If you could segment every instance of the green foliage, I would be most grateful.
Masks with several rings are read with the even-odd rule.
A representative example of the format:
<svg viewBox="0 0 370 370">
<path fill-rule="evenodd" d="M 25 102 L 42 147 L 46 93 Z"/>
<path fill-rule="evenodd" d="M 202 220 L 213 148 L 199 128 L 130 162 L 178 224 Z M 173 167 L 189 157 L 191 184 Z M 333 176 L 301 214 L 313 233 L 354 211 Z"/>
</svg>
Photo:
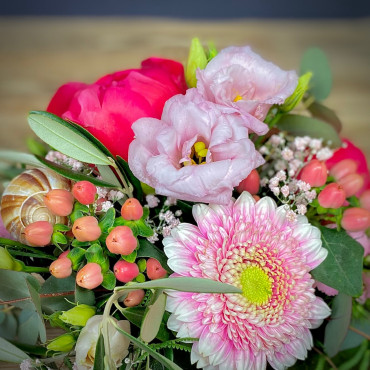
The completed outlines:
<svg viewBox="0 0 370 370">
<path fill-rule="evenodd" d="M 17 363 L 21 363 L 22 361 L 30 358 L 27 354 L 18 348 L 14 345 L 4 339 L 4 338 L 0 337 L 0 361 L 3 361 Z"/>
<path fill-rule="evenodd" d="M 118 156 L 116 156 L 116 162 L 120 171 L 128 183 L 132 184 L 132 185 L 134 189 L 133 196 L 140 201 L 143 199 L 143 193 L 140 181 L 134 176 L 128 164 L 122 157 Z"/>
<path fill-rule="evenodd" d="M 161 264 L 164 269 L 170 273 L 173 271 L 168 267 L 167 263 L 167 259 L 166 256 L 163 251 L 162 251 L 156 246 L 145 239 L 139 239 L 140 247 L 137 253 L 137 257 L 151 257 L 157 259 Z"/>
<path fill-rule="evenodd" d="M 48 151 L 49 148 L 43 143 L 36 139 L 32 137 L 28 137 L 30 138 L 27 138 L 26 143 L 29 151 L 34 155 L 36 155 L 44 157 L 47 155 Z"/>
<path fill-rule="evenodd" d="M 86 251 L 86 252 L 85 256 L 88 263 L 96 263 L 100 265 L 102 270 L 103 274 L 108 271 L 109 267 L 109 261 L 107 257 L 105 255 L 102 247 L 98 244 L 93 244 L 93 245 L 89 247 Z"/>
<path fill-rule="evenodd" d="M 137 257 L 137 249 L 135 249 L 131 254 L 127 255 L 121 255 L 121 258 L 126 261 L 131 263 L 135 262 L 135 261 Z"/>
<path fill-rule="evenodd" d="M 362 263 L 364 250 L 360 244 L 352 238 L 343 230 L 339 231 L 322 227 L 320 227 L 322 237 L 323 245 L 328 251 L 328 257 L 317 267 L 311 271 L 312 276 L 317 280 L 327 285 L 336 289 L 340 292 L 355 297 L 361 295 L 362 289 Z"/>
<path fill-rule="evenodd" d="M 342 129 L 342 124 L 340 120 L 334 111 L 329 108 L 318 102 L 313 102 L 313 103 L 309 105 L 308 109 L 313 117 L 317 118 L 324 121 L 328 123 L 329 123 L 339 134 Z"/>
<path fill-rule="evenodd" d="M 122 217 L 118 217 L 115 219 L 114 226 L 122 226 L 122 225 L 130 227 L 135 237 L 136 236 L 149 237 L 153 235 L 153 231 L 150 226 L 146 224 L 144 216 L 140 219 L 135 221 L 131 220 L 126 220 Z M 145 211 L 146 207 L 144 207 Z"/>
<path fill-rule="evenodd" d="M 103 281 L 101 285 L 106 289 L 108 290 L 112 290 L 115 288 L 116 284 L 116 278 L 113 272 L 109 270 L 103 274 Z"/>
<path fill-rule="evenodd" d="M 100 220 L 99 223 L 99 227 L 101 228 L 102 232 L 108 232 L 108 229 L 112 227 L 114 223 L 116 212 L 114 208 L 112 207 L 113 208 L 109 208 L 108 210 Z"/>
<path fill-rule="evenodd" d="M 104 338 L 102 334 L 100 334 L 97 342 L 95 352 L 95 356 L 93 370 L 101 370 L 105 368 L 104 361 L 105 353 Z"/>
<path fill-rule="evenodd" d="M 14 151 L 6 150 L 0 150 L 0 160 L 12 163 L 20 163 L 36 167 L 44 167 L 44 166 L 35 156 L 31 154 Z"/>
<path fill-rule="evenodd" d="M 75 302 L 79 304 L 84 304 L 89 305 L 91 306 L 95 304 L 95 295 L 93 290 L 91 290 L 83 288 L 76 284 L 75 287 Z"/>
<path fill-rule="evenodd" d="M 191 42 L 187 63 L 185 71 L 185 76 L 187 84 L 189 88 L 196 87 L 197 83 L 196 72 L 197 69 L 203 69 L 207 66 L 208 60 L 205 51 L 198 38 L 193 38 Z"/>
<path fill-rule="evenodd" d="M 84 261 L 86 252 L 85 249 L 78 247 L 75 246 L 75 247 L 71 249 L 67 256 L 71 261 L 72 263 L 72 269 L 74 270 L 78 270 L 80 265 Z"/>
</svg>

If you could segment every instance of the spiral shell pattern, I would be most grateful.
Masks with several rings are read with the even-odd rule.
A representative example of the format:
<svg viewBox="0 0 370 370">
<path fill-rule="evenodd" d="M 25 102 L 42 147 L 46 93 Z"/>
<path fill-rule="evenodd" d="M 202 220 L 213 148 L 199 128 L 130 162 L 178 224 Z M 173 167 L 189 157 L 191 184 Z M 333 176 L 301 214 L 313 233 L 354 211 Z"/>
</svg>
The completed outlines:
<svg viewBox="0 0 370 370">
<path fill-rule="evenodd" d="M 27 244 L 23 233 L 26 226 L 37 221 L 48 221 L 53 224 L 57 223 L 68 224 L 68 218 L 54 215 L 44 204 L 44 195 L 52 189 L 60 189 L 71 190 L 71 184 L 69 180 L 48 169 L 41 168 L 27 170 L 16 177 L 9 183 L 3 194 L 1 202 L 1 215 L 5 228 L 9 231 L 13 238 L 23 243 Z"/>
</svg>

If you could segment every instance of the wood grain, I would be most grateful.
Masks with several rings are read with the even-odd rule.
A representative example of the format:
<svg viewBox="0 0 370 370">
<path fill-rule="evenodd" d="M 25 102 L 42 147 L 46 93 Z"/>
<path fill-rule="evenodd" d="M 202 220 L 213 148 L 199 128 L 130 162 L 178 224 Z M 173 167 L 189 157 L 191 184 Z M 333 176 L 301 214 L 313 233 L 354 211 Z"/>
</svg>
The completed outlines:
<svg viewBox="0 0 370 370">
<path fill-rule="evenodd" d="M 370 58 L 370 19 L 298 21 L 290 20 L 251 20 L 204 22 L 156 19 L 108 18 L 47 18 L 0 18 L 0 148 L 26 150 L 25 139 L 32 134 L 26 122 L 27 111 L 35 109 L 40 110 L 45 109 L 52 95 L 58 86 L 68 81 L 92 82 L 108 72 L 139 66 L 141 60 L 150 56 L 158 56 L 176 59 L 185 62 L 191 37 L 198 36 L 204 41 L 213 41 L 219 49 L 231 45 L 250 45 L 266 59 L 274 62 L 284 69 L 297 69 L 304 50 L 311 46 L 318 46 L 327 53 L 332 68 L 334 81 L 332 93 L 325 103 L 337 112 L 344 125 L 342 135 L 351 139 L 366 152 L 370 159 L 369 134 L 370 96 L 370 76 L 369 72 Z M 0 368 L 5 369 L 18 368 L 2 364 Z"/>
</svg>

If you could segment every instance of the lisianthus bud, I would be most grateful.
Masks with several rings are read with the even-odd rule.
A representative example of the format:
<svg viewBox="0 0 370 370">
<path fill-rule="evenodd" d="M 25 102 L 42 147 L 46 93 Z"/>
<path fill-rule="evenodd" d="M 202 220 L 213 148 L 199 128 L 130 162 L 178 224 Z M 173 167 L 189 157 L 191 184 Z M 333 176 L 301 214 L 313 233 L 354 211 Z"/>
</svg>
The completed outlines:
<svg viewBox="0 0 370 370">
<path fill-rule="evenodd" d="M 119 260 L 114 266 L 114 273 L 117 279 L 118 280 L 122 282 L 126 283 L 133 280 L 139 273 L 139 269 L 137 265 L 138 264 L 128 262 L 124 260 Z"/>
<path fill-rule="evenodd" d="M 44 198 L 44 203 L 49 210 L 56 215 L 61 216 L 68 216 L 72 212 L 74 200 L 73 195 L 68 191 L 64 189 L 53 189 L 46 194 Z"/>
<path fill-rule="evenodd" d="M 34 246 L 44 246 L 50 243 L 53 230 L 53 226 L 47 221 L 37 221 L 28 225 L 27 225 L 24 231 L 26 240 L 30 244 Z"/>
<path fill-rule="evenodd" d="M 244 191 L 246 191 L 253 195 L 258 193 L 258 192 L 260 185 L 260 177 L 257 171 L 258 170 L 253 169 L 249 175 L 243 180 L 241 182 L 236 189 L 240 194 Z"/>
<path fill-rule="evenodd" d="M 129 292 L 127 296 L 124 300 L 124 302 L 125 306 L 129 307 L 133 307 L 136 306 L 141 303 L 145 295 L 145 291 L 141 289 L 137 290 L 136 290 Z"/>
<path fill-rule="evenodd" d="M 124 255 L 128 255 L 132 253 L 136 248 L 138 243 L 136 238 L 135 238 L 131 229 L 127 226 L 117 226 L 110 232 L 106 240 L 107 247 L 111 253 L 119 254 Z"/>
<path fill-rule="evenodd" d="M 370 189 L 368 189 L 361 194 L 360 199 L 360 203 L 361 207 L 367 209 L 369 212 L 370 210 Z"/>
<path fill-rule="evenodd" d="M 72 273 L 72 263 L 70 259 L 65 257 L 61 257 L 63 258 L 59 258 L 51 263 L 49 270 L 52 275 L 57 278 L 65 278 L 71 275 Z"/>
<path fill-rule="evenodd" d="M 341 224 L 344 229 L 348 231 L 361 231 L 365 230 L 370 227 L 370 213 L 368 210 L 361 208 L 354 207 L 345 210 L 343 214 L 343 218 L 342 219 Z"/>
<path fill-rule="evenodd" d="M 318 187 L 322 186 L 326 183 L 327 177 L 327 168 L 324 162 L 322 162 L 318 160 L 311 160 L 302 170 L 300 174 L 300 179 L 309 184 L 313 187 Z"/>
<path fill-rule="evenodd" d="M 67 311 L 63 311 L 61 315 L 59 317 L 62 321 L 68 324 L 76 326 L 85 326 L 88 320 L 93 316 L 94 316 L 96 312 L 96 308 L 85 304 L 80 304 Z"/>
<path fill-rule="evenodd" d="M 153 258 L 149 258 L 147 262 L 147 275 L 149 279 L 153 280 L 163 278 L 167 275 L 167 271 L 163 268 L 159 261 Z"/>
<path fill-rule="evenodd" d="M 20 262 L 13 258 L 13 257 L 8 251 L 6 248 L 0 247 L 0 269 L 10 270 L 17 271 L 22 271 L 22 265 Z"/>
<path fill-rule="evenodd" d="M 338 208 L 342 206 L 346 198 L 346 194 L 342 187 L 336 183 L 332 183 L 330 184 L 329 184 L 322 190 L 318 196 L 318 201 L 321 207 L 328 208 L 334 208 L 334 209 Z"/>
<path fill-rule="evenodd" d="M 191 44 L 189 52 L 187 64 L 185 74 L 186 81 L 189 87 L 196 87 L 197 82 L 196 75 L 196 71 L 198 68 L 203 69 L 207 66 L 207 58 L 203 47 L 200 42 L 198 38 L 193 38 Z"/>
<path fill-rule="evenodd" d="M 75 183 L 72 189 L 72 193 L 75 198 L 82 204 L 87 205 L 91 204 L 95 201 L 95 197 L 97 192 L 96 186 L 90 182 L 88 181 L 80 181 L 76 183 Z"/>
<path fill-rule="evenodd" d="M 143 208 L 139 201 L 135 198 L 130 198 L 126 200 L 121 209 L 121 213 L 122 217 L 126 220 L 139 220 L 143 215 Z"/>
<path fill-rule="evenodd" d="M 343 188 L 346 194 L 346 198 L 356 194 L 362 187 L 364 183 L 364 178 L 360 175 L 356 173 L 352 173 L 340 178 L 338 181 L 338 185 L 339 183 Z"/>
<path fill-rule="evenodd" d="M 92 216 L 85 216 L 77 219 L 74 223 L 72 229 L 73 234 L 77 240 L 83 242 L 90 241 L 94 241 L 99 238 L 101 234 L 101 230 L 99 226 L 96 218 Z"/>
<path fill-rule="evenodd" d="M 332 176 L 337 180 L 338 180 L 350 174 L 355 173 L 356 173 L 358 166 L 358 165 L 354 160 L 350 159 L 346 159 L 337 163 L 331 168 L 329 172 L 331 176 Z"/>
<path fill-rule="evenodd" d="M 47 349 L 55 351 L 66 352 L 68 352 L 72 350 L 76 342 L 74 336 L 68 333 L 67 333 L 58 337 L 53 340 L 47 345 Z"/>
<path fill-rule="evenodd" d="M 99 264 L 90 262 L 92 263 L 87 263 L 82 269 L 78 271 L 76 278 L 76 283 L 80 286 L 87 289 L 93 289 L 99 286 L 103 281 L 103 276 L 101 272 L 101 267 Z"/>
</svg>

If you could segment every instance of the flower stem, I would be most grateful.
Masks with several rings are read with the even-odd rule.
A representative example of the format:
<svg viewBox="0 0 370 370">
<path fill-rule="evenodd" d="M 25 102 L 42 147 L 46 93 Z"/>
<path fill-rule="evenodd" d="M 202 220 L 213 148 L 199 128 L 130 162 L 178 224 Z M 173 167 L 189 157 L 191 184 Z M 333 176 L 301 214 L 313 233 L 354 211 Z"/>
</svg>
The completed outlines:
<svg viewBox="0 0 370 370">
<path fill-rule="evenodd" d="M 45 272 L 49 272 L 49 268 L 47 267 L 38 267 L 24 266 L 23 270 L 24 272 L 33 273 Z"/>
</svg>

